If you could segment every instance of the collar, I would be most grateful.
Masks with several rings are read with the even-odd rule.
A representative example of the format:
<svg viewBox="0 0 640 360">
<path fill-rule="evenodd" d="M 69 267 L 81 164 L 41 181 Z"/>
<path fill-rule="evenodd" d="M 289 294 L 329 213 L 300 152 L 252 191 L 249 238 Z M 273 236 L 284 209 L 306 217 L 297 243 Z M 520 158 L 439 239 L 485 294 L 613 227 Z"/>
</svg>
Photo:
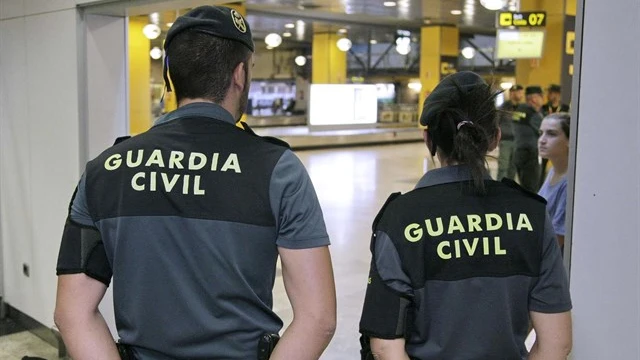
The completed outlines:
<svg viewBox="0 0 640 360">
<path fill-rule="evenodd" d="M 469 165 L 453 165 L 431 170 L 426 173 L 418 182 L 415 188 L 420 188 L 450 183 L 472 180 L 473 179 Z M 484 178 L 487 180 L 491 180 L 489 173 L 485 172 Z"/>
<path fill-rule="evenodd" d="M 197 117 L 204 117 L 222 121 L 235 125 L 236 121 L 228 111 L 217 104 L 205 102 L 196 102 L 183 106 L 160 117 L 154 122 L 154 126 L 160 125 L 180 118 Z"/>
</svg>

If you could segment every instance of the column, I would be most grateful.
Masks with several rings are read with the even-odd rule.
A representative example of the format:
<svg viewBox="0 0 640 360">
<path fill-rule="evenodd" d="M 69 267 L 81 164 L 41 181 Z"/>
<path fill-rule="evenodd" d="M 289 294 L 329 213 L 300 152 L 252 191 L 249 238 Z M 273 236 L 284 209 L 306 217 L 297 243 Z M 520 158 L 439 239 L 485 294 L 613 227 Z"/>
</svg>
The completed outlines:
<svg viewBox="0 0 640 360">
<path fill-rule="evenodd" d="M 148 22 L 141 18 L 133 18 L 129 21 L 128 38 L 128 54 L 129 76 L 129 132 L 133 135 L 146 131 L 151 125 L 150 63 L 150 41 L 143 34 L 142 29 Z"/>
<path fill-rule="evenodd" d="M 422 110 L 422 105 L 427 96 L 431 93 L 443 77 L 456 72 L 458 54 L 459 52 L 459 29 L 452 25 L 437 26 L 426 26 L 421 29 L 420 64 L 420 77 L 422 88 L 419 99 L 418 113 L 420 114 Z"/>
<path fill-rule="evenodd" d="M 347 65 L 347 53 L 342 51 L 337 47 L 336 43 L 343 36 L 333 33 L 317 33 L 313 35 L 312 46 L 312 83 L 329 84 L 341 84 L 346 83 Z"/>
<path fill-rule="evenodd" d="M 540 85 L 545 89 L 551 84 L 558 84 L 562 85 L 563 102 L 570 103 L 573 66 L 573 43 L 575 39 L 575 26 L 576 0 L 521 0 L 521 11 L 547 11 L 545 42 L 542 59 L 526 59 L 518 60 L 516 64 L 516 80 L 518 84 L 529 85 Z"/>
</svg>

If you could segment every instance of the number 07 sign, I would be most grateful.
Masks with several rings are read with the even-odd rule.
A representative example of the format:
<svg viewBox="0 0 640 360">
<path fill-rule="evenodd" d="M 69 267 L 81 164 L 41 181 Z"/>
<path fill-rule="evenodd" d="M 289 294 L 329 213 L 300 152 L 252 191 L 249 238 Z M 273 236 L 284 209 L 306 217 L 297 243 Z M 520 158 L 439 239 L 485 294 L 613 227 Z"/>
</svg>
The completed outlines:
<svg viewBox="0 0 640 360">
<path fill-rule="evenodd" d="M 517 27 L 544 27 L 546 24 L 546 20 L 547 14 L 543 11 L 539 11 L 535 12 L 497 12 L 496 27 L 500 28 Z"/>
</svg>

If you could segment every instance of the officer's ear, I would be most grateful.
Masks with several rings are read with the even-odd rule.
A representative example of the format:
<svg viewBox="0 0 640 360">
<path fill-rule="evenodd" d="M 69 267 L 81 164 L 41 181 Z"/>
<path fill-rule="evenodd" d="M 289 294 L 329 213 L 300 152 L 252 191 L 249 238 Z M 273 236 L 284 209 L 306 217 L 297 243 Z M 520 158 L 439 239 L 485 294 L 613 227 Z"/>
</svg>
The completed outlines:
<svg viewBox="0 0 640 360">
<path fill-rule="evenodd" d="M 488 150 L 490 152 L 496 149 L 501 139 L 501 130 L 498 126 L 496 137 L 490 142 Z"/>
<path fill-rule="evenodd" d="M 236 65 L 236 66 L 233 72 L 232 83 L 233 81 L 232 86 L 236 87 L 237 88 L 241 91 L 243 91 L 246 84 L 247 73 L 248 69 L 246 69 L 246 64 L 245 62 L 241 62 Z"/>
</svg>

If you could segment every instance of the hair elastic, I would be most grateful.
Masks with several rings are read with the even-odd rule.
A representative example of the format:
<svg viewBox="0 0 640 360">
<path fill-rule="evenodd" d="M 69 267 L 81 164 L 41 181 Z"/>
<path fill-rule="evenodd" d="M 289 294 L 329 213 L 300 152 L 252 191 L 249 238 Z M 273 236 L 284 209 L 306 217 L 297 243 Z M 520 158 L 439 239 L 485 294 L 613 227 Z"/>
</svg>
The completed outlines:
<svg viewBox="0 0 640 360">
<path fill-rule="evenodd" d="M 472 121 L 464 120 L 466 121 L 462 121 L 457 124 L 457 128 L 458 132 L 460 130 L 462 126 L 467 125 L 467 124 L 472 125 L 473 123 Z"/>
</svg>

